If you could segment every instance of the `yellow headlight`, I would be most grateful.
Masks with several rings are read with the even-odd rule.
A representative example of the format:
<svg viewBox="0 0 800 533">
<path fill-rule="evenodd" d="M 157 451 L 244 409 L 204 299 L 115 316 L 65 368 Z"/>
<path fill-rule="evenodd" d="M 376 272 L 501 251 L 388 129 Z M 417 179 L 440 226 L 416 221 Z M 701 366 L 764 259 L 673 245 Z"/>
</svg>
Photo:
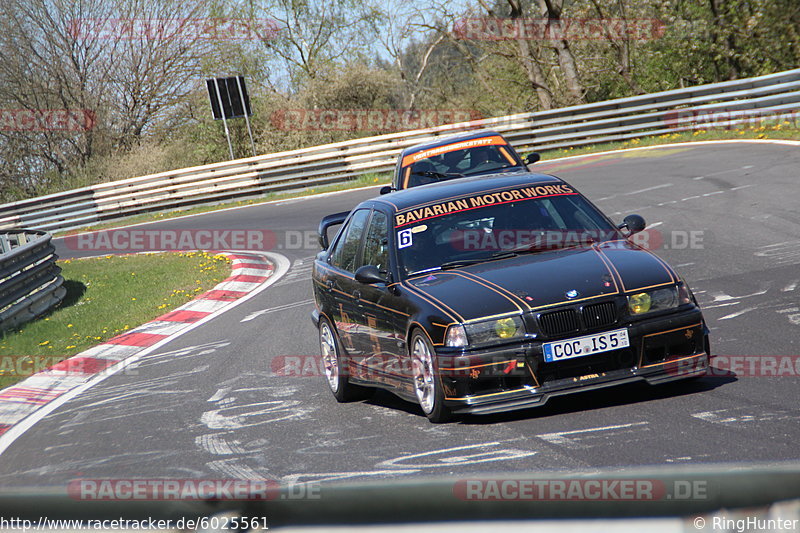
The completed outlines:
<svg viewBox="0 0 800 533">
<path fill-rule="evenodd" d="M 499 337 L 504 339 L 513 337 L 517 331 L 517 326 L 512 318 L 504 318 L 496 321 L 495 326 L 495 331 L 498 336 Z"/>
<path fill-rule="evenodd" d="M 630 311 L 634 314 L 641 314 L 645 313 L 649 311 L 651 307 L 651 296 L 647 293 L 638 293 L 640 294 L 631 295 L 629 298 L 629 305 Z"/>
</svg>

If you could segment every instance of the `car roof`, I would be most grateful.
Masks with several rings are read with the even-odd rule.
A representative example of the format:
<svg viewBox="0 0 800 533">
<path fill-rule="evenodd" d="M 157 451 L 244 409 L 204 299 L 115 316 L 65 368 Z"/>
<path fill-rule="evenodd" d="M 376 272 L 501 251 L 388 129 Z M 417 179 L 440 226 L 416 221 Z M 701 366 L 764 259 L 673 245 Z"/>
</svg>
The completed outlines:
<svg viewBox="0 0 800 533">
<path fill-rule="evenodd" d="M 476 131 L 470 131 L 439 138 L 409 147 L 403 150 L 401 154 L 401 158 L 406 155 L 429 149 L 454 143 L 455 142 L 490 136 L 503 136 L 499 133 L 492 130 L 478 130 Z"/>
<path fill-rule="evenodd" d="M 447 198 L 473 195 L 491 191 L 509 189 L 516 187 L 525 187 L 540 184 L 558 184 L 565 183 L 562 179 L 550 175 L 521 171 L 515 172 L 470 176 L 410 188 L 390 193 L 370 200 L 364 203 L 377 202 L 387 204 L 397 211 Z"/>
</svg>

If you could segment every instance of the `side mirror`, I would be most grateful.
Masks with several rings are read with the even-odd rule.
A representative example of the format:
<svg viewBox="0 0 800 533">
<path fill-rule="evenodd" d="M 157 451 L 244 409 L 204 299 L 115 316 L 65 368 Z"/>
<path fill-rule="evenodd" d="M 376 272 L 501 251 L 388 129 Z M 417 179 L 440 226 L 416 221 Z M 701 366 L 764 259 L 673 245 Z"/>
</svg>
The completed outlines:
<svg viewBox="0 0 800 533">
<path fill-rule="evenodd" d="M 349 211 L 325 216 L 321 221 L 318 228 L 318 239 L 322 250 L 327 250 L 329 245 L 329 241 L 327 233 L 328 229 L 332 226 L 344 223 L 344 222 L 349 214 Z"/>
<path fill-rule="evenodd" d="M 356 281 L 365 284 L 385 283 L 386 279 L 381 275 L 377 267 L 373 265 L 364 265 L 356 270 L 355 275 Z"/>
<path fill-rule="evenodd" d="M 540 154 L 536 152 L 533 152 L 525 156 L 524 161 L 525 164 L 528 165 L 534 164 L 540 160 Z"/>
<path fill-rule="evenodd" d="M 380 194 L 382 195 L 390 193 L 394 191 L 394 189 L 390 186 L 384 186 L 380 188 Z"/>
<path fill-rule="evenodd" d="M 620 229 L 627 228 L 629 232 L 629 236 L 640 232 L 644 230 L 646 226 L 645 219 L 641 216 L 637 214 L 630 214 L 624 218 L 623 222 L 618 226 Z"/>
</svg>

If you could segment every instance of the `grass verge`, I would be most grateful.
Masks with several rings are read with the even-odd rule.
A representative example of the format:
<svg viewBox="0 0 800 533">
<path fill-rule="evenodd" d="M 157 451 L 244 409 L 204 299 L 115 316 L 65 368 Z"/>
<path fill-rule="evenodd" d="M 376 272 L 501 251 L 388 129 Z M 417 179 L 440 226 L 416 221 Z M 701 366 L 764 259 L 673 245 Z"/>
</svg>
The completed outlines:
<svg viewBox="0 0 800 533">
<path fill-rule="evenodd" d="M 59 261 L 65 281 L 67 294 L 62 304 L 48 315 L 0 336 L 0 388 L 6 387 L 34 373 L 168 312 L 212 287 L 230 274 L 230 262 L 226 257 L 202 252 L 173 253 L 117 256 Z"/>
</svg>

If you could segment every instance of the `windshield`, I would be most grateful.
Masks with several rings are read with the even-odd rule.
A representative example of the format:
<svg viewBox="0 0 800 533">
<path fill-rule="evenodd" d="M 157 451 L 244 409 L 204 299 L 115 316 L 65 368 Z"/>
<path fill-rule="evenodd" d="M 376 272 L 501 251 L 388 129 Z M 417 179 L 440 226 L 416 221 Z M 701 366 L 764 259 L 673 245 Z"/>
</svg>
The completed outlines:
<svg viewBox="0 0 800 533">
<path fill-rule="evenodd" d="M 396 218 L 400 269 L 404 277 L 427 271 L 524 253 L 529 253 L 589 245 L 595 242 L 618 238 L 620 234 L 603 215 L 578 193 L 518 199 L 469 209 L 474 200 L 451 206 L 458 210 L 442 215 L 426 217 L 425 208 L 412 210 Z M 437 205 L 428 211 L 440 211 Z"/>
<path fill-rule="evenodd" d="M 412 187 L 452 178 L 519 168 L 523 166 L 518 160 L 513 151 L 498 135 L 484 138 L 455 143 L 421 151 L 404 157 L 403 164 L 403 172 L 404 188 Z"/>
</svg>

